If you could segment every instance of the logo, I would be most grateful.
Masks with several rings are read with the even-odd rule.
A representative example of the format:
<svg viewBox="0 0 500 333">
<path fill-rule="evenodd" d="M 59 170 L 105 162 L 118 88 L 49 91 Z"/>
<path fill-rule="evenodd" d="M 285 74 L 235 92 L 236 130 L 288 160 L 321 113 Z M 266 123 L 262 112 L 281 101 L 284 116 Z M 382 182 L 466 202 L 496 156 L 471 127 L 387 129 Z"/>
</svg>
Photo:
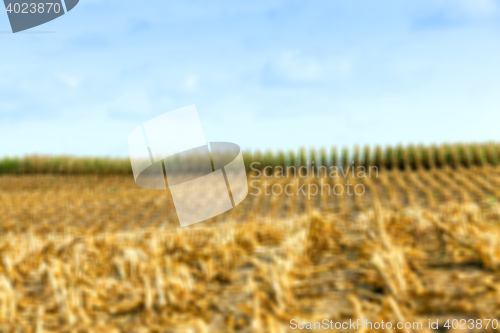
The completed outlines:
<svg viewBox="0 0 500 333">
<path fill-rule="evenodd" d="M 235 144 L 226 142 L 206 142 L 195 105 L 191 105 L 163 114 L 148 121 L 134 129 L 128 139 L 130 158 L 135 181 L 138 186 L 145 189 L 155 189 L 166 190 L 168 184 L 181 227 L 203 221 L 232 209 L 244 200 L 248 194 L 248 185 L 243 157 L 239 146 Z"/>
<path fill-rule="evenodd" d="M 44 1 L 36 0 L 4 0 L 5 7 L 13 33 L 15 33 L 38 26 L 55 19 L 63 15 L 71 10 L 78 4 L 79 0 L 64 0 L 64 3 L 60 0 L 48 0 Z"/>
</svg>

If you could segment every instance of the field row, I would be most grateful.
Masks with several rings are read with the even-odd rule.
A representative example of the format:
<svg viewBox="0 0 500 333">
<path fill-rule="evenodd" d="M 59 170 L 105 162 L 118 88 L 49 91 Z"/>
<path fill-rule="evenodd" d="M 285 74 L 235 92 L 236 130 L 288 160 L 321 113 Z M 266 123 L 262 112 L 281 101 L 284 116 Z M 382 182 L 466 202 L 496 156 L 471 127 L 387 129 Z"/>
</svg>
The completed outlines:
<svg viewBox="0 0 500 333">
<path fill-rule="evenodd" d="M 300 149 L 296 151 L 249 151 L 243 152 L 245 163 L 249 171 L 251 163 L 257 162 L 253 167 L 261 169 L 267 166 L 297 166 L 341 166 L 350 165 L 370 167 L 368 166 L 376 166 L 383 169 L 417 170 L 423 168 L 427 169 L 449 167 L 453 168 L 491 165 L 489 166 L 498 166 L 500 159 L 500 145 L 496 143 L 486 143 L 482 144 L 467 144 L 420 146 L 409 145 L 405 146 L 388 146 L 384 148 L 380 146 L 372 147 L 367 146 L 362 149 L 358 147 L 337 149 L 336 147 L 319 149 Z M 130 160 L 127 158 L 118 159 L 106 158 L 92 158 L 65 156 L 27 156 L 22 158 L 4 158 L 0 160 L 0 174 L 38 174 L 42 173 L 65 174 L 132 174 Z M 194 156 L 183 163 L 182 168 L 197 170 L 200 156 Z"/>
<path fill-rule="evenodd" d="M 265 174 L 252 173 L 249 178 L 250 194 L 240 206 L 208 221 L 180 229 L 169 192 L 137 188 L 131 176 L 65 175 L 0 175 L 0 331 L 36 327 L 37 331 L 128 332 L 286 332 L 291 318 L 311 322 L 323 318 L 339 321 L 361 318 L 371 320 L 425 322 L 430 318 L 500 318 L 499 284 L 500 279 L 500 167 L 484 167 L 381 171 L 368 178 L 349 173 L 344 177 L 279 177 L 279 167 Z M 326 188 L 337 190 L 348 182 L 352 188 L 363 184 L 366 192 L 361 195 L 345 190 L 342 194 L 326 193 Z M 317 189 L 324 189 L 323 195 L 312 195 Z"/>
<path fill-rule="evenodd" d="M 249 179 L 249 194 L 246 200 L 235 209 L 209 220 L 213 222 L 235 219 L 247 219 L 255 215 L 284 218 L 289 218 L 315 210 L 325 213 L 339 214 L 348 219 L 361 212 L 371 210 L 376 203 L 389 209 L 400 210 L 408 206 L 418 206 L 435 207 L 447 202 L 462 203 L 475 203 L 481 206 L 494 205 L 500 198 L 500 167 L 474 167 L 455 170 L 448 168 L 416 171 L 384 170 L 364 174 L 352 172 L 336 177 L 303 177 L 283 174 L 275 169 L 274 173 L 251 173 Z M 32 223 L 38 228 L 54 229 L 71 227 L 113 231 L 132 227 L 159 226 L 177 226 L 178 222 L 172 200 L 168 191 L 142 189 L 137 187 L 131 176 L 67 176 L 34 175 L 30 176 L 0 176 L 0 215 L 2 219 L 1 227 L 9 226 L 20 228 Z"/>
</svg>

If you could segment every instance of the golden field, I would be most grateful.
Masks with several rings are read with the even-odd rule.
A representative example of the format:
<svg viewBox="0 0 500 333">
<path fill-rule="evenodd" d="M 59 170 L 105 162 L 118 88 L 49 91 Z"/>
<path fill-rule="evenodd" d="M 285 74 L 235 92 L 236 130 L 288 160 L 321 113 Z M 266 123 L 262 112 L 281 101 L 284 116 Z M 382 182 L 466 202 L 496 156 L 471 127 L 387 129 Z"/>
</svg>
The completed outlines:
<svg viewBox="0 0 500 333">
<path fill-rule="evenodd" d="M 378 176 L 358 177 L 350 172 L 339 177 L 312 177 L 254 178 L 258 173 L 249 171 L 249 183 L 255 181 L 246 200 L 234 209 L 207 221 L 180 229 L 169 192 L 139 189 L 125 167 L 123 172 L 64 172 L 65 168 L 36 171 L 17 172 L 20 164 L 0 177 L 0 332 L 289 332 L 291 319 L 305 322 L 326 319 L 337 321 L 368 319 L 372 321 L 423 322 L 423 331 L 428 331 L 427 320 L 500 318 L 500 175 L 496 146 L 484 145 L 483 149 L 460 155 L 460 149 L 437 149 L 434 157 L 413 157 L 404 150 L 400 161 L 392 162 L 385 151 L 376 162 L 376 151 L 370 159 L 353 157 L 354 165 L 378 165 Z M 264 184 L 335 185 L 347 183 L 364 185 L 363 195 L 301 195 L 266 195 Z M 260 160 L 276 172 L 280 154 L 263 154 Z M 260 195 L 256 196 L 255 186 L 260 186 Z"/>
</svg>

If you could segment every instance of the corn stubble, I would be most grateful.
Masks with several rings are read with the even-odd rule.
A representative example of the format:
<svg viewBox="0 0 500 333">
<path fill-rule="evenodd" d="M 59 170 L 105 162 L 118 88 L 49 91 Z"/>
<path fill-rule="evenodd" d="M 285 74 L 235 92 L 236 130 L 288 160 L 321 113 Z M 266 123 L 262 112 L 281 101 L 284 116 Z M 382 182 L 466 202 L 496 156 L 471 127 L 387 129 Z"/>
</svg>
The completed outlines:
<svg viewBox="0 0 500 333">
<path fill-rule="evenodd" d="M 237 208 L 208 221 L 180 229 L 168 191 L 139 190 L 128 174 L 68 174 L 48 173 L 4 174 L 0 178 L 0 332 L 288 332 L 291 318 L 303 321 L 365 319 L 373 321 L 422 321 L 425 332 L 429 318 L 500 318 L 500 312 L 500 174 L 496 145 L 485 145 L 477 148 L 461 146 L 356 149 L 351 157 L 344 151 L 322 149 L 308 156 L 304 149 L 296 153 L 255 153 L 254 157 L 272 166 L 266 175 L 276 172 L 279 165 L 310 165 L 312 155 L 316 166 L 328 164 L 379 165 L 379 177 L 357 178 L 350 173 L 344 178 L 261 178 L 261 196 L 251 195 Z M 367 190 L 363 196 L 333 195 L 306 197 L 299 195 L 265 196 L 263 181 L 283 186 L 297 181 L 301 184 L 340 183 L 363 184 Z"/>
</svg>

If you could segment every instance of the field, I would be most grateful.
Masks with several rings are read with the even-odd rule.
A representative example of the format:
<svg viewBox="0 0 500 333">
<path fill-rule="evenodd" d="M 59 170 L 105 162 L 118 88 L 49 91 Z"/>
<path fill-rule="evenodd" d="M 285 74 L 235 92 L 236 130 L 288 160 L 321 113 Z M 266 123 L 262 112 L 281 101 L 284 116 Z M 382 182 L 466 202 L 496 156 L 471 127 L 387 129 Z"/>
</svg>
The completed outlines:
<svg viewBox="0 0 500 333">
<path fill-rule="evenodd" d="M 246 200 L 234 209 L 202 223 L 180 229 L 169 191 L 142 190 L 136 186 L 126 160 L 33 157 L 0 160 L 0 332 L 289 332 L 291 319 L 304 322 L 367 319 L 374 322 L 423 322 L 422 329 L 405 329 L 392 331 L 429 331 L 427 321 L 439 319 L 441 328 L 447 319 L 498 319 L 500 315 L 500 174 L 498 144 L 429 147 L 403 147 L 340 151 L 313 150 L 294 153 L 245 153 L 251 191 Z M 307 169 L 309 177 L 285 172 L 291 165 Z M 321 166 L 339 166 L 336 178 L 321 172 Z M 354 185 L 362 185 L 363 192 L 354 193 Z M 345 191 L 327 194 L 326 189 L 341 189 Z M 287 186 L 292 194 L 278 193 Z M 361 333 L 376 330 L 362 329 L 349 331 Z M 369 166 L 376 166 L 368 178 Z M 353 186 L 348 194 L 346 182 Z M 365 168 L 365 176 L 357 173 Z"/>
</svg>

